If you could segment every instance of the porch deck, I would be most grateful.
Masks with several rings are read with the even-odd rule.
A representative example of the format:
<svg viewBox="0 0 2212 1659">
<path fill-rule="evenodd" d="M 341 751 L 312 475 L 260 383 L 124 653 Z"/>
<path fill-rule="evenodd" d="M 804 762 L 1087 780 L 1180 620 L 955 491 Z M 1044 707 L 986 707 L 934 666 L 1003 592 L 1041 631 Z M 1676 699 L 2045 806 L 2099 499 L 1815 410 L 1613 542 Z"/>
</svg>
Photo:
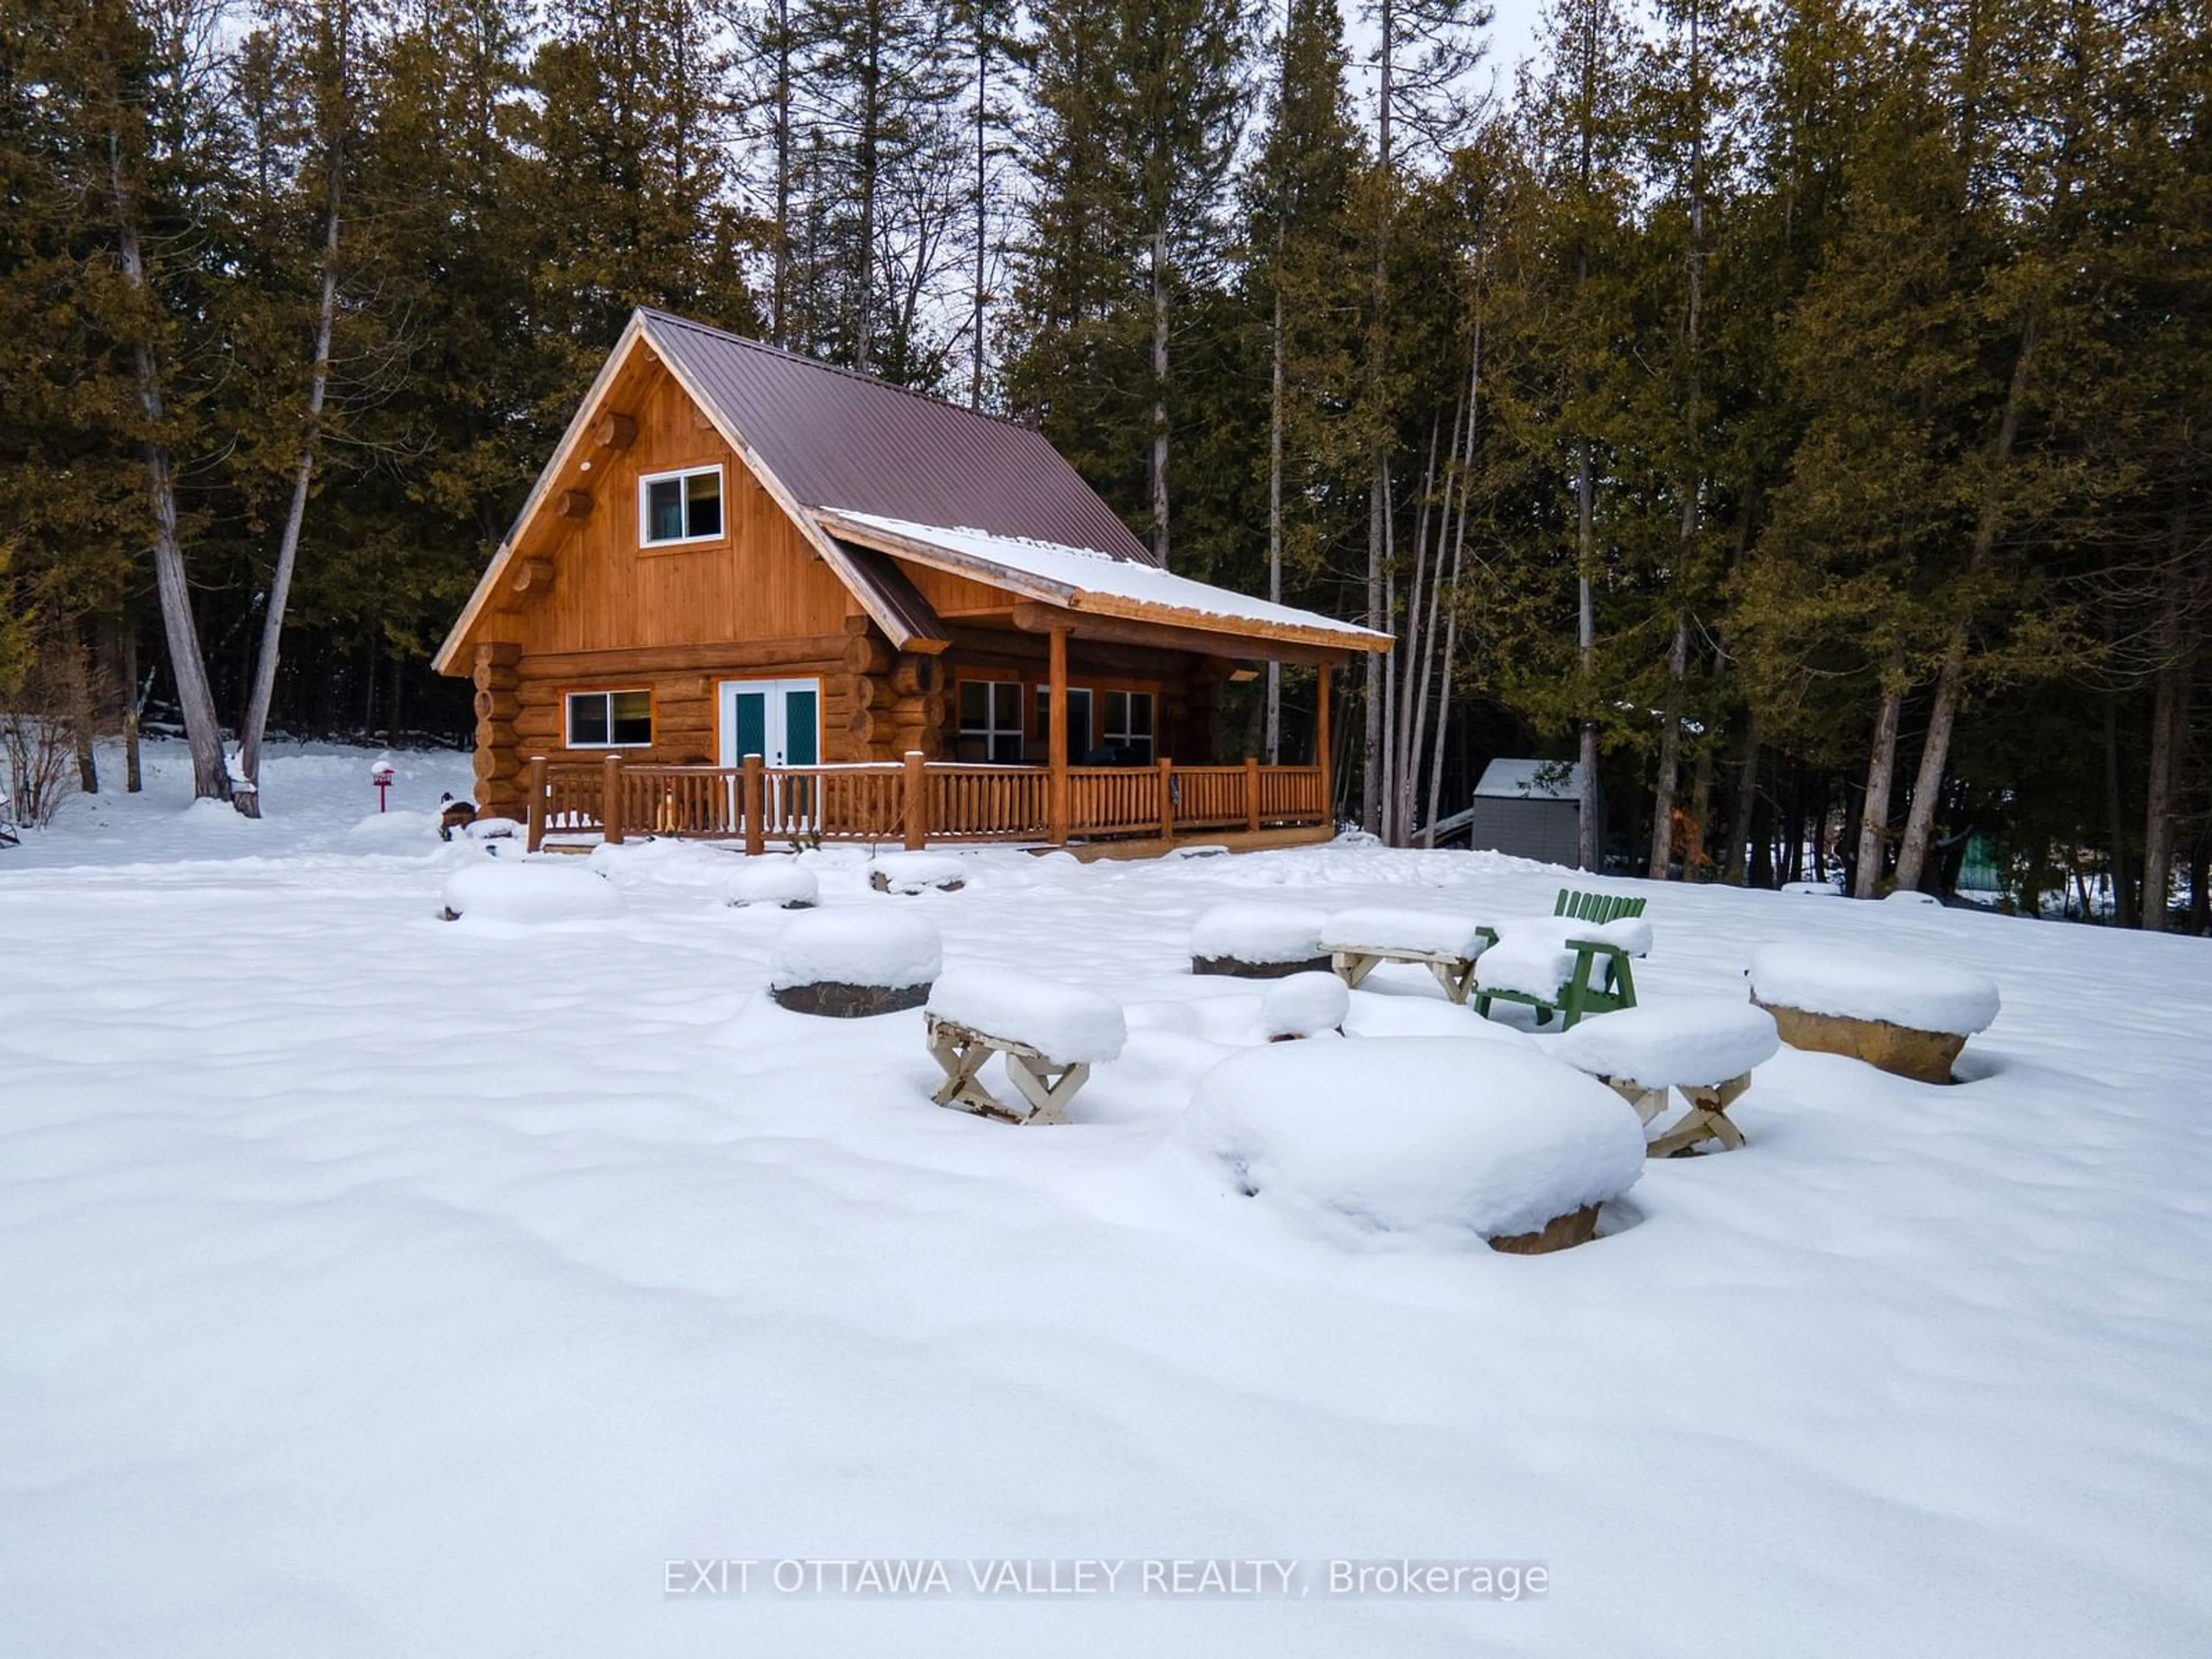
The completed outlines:
<svg viewBox="0 0 2212 1659">
<path fill-rule="evenodd" d="M 1227 766 L 1054 767 L 930 762 L 911 754 L 902 762 L 771 768 L 752 756 L 740 767 L 635 765 L 611 753 L 600 765 L 553 764 L 542 757 L 530 762 L 526 788 L 528 847 L 535 852 L 550 836 L 598 835 L 610 843 L 643 835 L 738 842 L 749 854 L 786 844 L 824 842 L 896 843 L 911 849 L 946 843 L 1010 842 L 1155 848 L 1200 836 L 1255 844 L 1324 836 L 1330 824 L 1328 781 L 1322 766 L 1263 766 L 1255 760 Z"/>
</svg>

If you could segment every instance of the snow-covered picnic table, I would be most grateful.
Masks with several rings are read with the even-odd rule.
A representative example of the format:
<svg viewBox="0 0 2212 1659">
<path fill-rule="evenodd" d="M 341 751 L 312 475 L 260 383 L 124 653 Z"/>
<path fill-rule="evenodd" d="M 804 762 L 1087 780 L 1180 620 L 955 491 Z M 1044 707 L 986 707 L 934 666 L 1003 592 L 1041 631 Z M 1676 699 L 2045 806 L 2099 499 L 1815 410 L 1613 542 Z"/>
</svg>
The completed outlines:
<svg viewBox="0 0 2212 1659">
<path fill-rule="evenodd" d="M 1649 1155 L 1663 1158 L 1714 1139 L 1730 1150 L 1743 1145 L 1742 1133 L 1727 1115 L 1728 1108 L 1751 1085 L 1753 1069 L 1772 1057 L 1781 1045 L 1773 1018 L 1758 1006 L 1723 998 L 1682 998 L 1647 1004 L 1584 1022 L 1557 1040 L 1551 1051 L 1557 1058 L 1605 1082 L 1634 1107 L 1647 1128 L 1665 1111 L 1670 1088 L 1680 1091 L 1689 1109 L 1682 1121 L 1650 1143 Z"/>
<path fill-rule="evenodd" d="M 1464 1004 L 1475 975 L 1476 962 L 1492 937 L 1480 917 L 1460 912 L 1391 907 L 1362 907 L 1333 914 L 1321 932 L 1320 945 L 1330 953 L 1333 968 L 1348 988 L 1358 988 L 1376 967 L 1385 962 L 1419 963 L 1428 968 L 1451 1002 Z"/>
<path fill-rule="evenodd" d="M 957 1105 L 978 1114 L 1014 1122 L 1065 1124 L 1066 1106 L 1088 1078 L 1092 1066 L 1118 1058 L 1127 1037 L 1121 1008 L 1109 998 L 1084 988 L 1003 969 L 972 967 L 947 971 L 934 982 L 926 1006 L 926 1027 L 930 1051 L 946 1077 L 933 1097 L 939 1105 Z M 1003 1055 L 1007 1077 L 1027 1105 L 1026 1112 L 1009 1107 L 985 1089 L 978 1073 L 994 1052 Z"/>
</svg>

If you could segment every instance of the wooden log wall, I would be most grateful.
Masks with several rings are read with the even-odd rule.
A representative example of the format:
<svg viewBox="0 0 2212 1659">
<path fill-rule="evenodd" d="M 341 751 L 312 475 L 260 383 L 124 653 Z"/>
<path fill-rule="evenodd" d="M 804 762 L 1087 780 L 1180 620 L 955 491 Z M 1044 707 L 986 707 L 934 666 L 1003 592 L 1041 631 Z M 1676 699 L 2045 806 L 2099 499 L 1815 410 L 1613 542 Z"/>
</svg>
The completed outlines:
<svg viewBox="0 0 2212 1659">
<path fill-rule="evenodd" d="M 520 817 L 526 805 L 523 774 L 525 762 L 519 750 L 520 684 L 518 669 L 522 652 L 518 645 L 487 642 L 477 647 L 472 674 L 476 716 L 474 783 L 477 806 L 483 815 Z"/>
</svg>

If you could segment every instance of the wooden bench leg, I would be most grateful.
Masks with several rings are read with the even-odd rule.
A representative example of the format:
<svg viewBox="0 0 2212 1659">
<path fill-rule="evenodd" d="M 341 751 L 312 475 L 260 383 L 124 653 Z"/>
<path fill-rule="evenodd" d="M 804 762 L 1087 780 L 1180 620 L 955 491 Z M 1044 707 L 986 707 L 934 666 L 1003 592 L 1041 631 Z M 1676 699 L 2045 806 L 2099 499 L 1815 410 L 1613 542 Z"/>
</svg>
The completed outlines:
<svg viewBox="0 0 2212 1659">
<path fill-rule="evenodd" d="M 1727 1115 L 1728 1106 L 1748 1087 L 1748 1074 L 1718 1085 L 1685 1087 L 1682 1091 L 1690 1109 L 1681 1123 L 1647 1147 L 1650 1157 L 1669 1157 L 1689 1150 L 1709 1139 L 1717 1140 L 1724 1150 L 1739 1150 L 1745 1143 L 1741 1132 Z"/>
<path fill-rule="evenodd" d="M 1060 1068 L 1057 1077 L 1052 1076 L 1050 1068 L 1010 1052 L 1005 1058 L 1009 1078 L 1031 1109 L 1024 1122 L 1066 1125 L 1065 1108 L 1086 1081 L 1091 1069 L 1085 1062 Z"/>
<path fill-rule="evenodd" d="M 1666 1088 L 1648 1088 L 1632 1079 L 1602 1078 L 1605 1083 L 1636 1109 L 1642 1123 L 1648 1127 L 1664 1111 L 1669 1095 Z"/>
<path fill-rule="evenodd" d="M 1432 974 L 1451 1003 L 1462 1006 L 1466 1003 L 1475 970 L 1475 963 L 1471 959 L 1462 959 L 1449 963 L 1432 961 L 1428 964 Z"/>
<path fill-rule="evenodd" d="M 1382 959 L 1375 955 L 1352 951 L 1336 951 L 1332 954 L 1332 967 L 1348 988 L 1358 988 Z"/>
<path fill-rule="evenodd" d="M 959 1040 L 940 1033 L 931 1038 L 930 1051 L 945 1074 L 945 1080 L 933 1095 L 933 1103 L 940 1106 L 955 1106 L 990 1115 L 1008 1116 L 1005 1108 L 981 1085 L 979 1073 L 993 1051 L 981 1042 Z"/>
</svg>

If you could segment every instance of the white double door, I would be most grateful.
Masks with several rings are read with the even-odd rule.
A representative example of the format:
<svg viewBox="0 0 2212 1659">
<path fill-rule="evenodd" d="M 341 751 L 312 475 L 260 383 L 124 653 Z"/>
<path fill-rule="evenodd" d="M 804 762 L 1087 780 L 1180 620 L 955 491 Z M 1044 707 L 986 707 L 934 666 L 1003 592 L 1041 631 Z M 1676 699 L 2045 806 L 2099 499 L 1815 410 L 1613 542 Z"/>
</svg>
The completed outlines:
<svg viewBox="0 0 2212 1659">
<path fill-rule="evenodd" d="M 820 763 L 821 685 L 817 678 L 723 680 L 718 684 L 720 765 L 727 768 L 740 767 L 746 755 L 760 754 L 770 769 L 817 766 Z M 818 785 L 814 779 L 770 775 L 764 814 L 768 833 L 805 830 L 818 818 Z"/>
</svg>

